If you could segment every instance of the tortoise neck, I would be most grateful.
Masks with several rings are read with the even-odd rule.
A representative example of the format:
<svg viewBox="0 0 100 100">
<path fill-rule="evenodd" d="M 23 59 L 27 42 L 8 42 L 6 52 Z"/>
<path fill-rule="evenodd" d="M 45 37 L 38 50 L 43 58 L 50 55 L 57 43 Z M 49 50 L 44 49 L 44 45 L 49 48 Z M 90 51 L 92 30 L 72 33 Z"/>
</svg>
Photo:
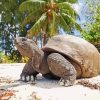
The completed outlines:
<svg viewBox="0 0 100 100">
<path fill-rule="evenodd" d="M 42 61 L 44 56 L 44 52 L 40 49 L 37 47 L 35 48 L 34 49 L 34 54 L 32 58 L 32 61 L 36 70 L 38 71 L 39 69 L 39 67 Z"/>
<path fill-rule="evenodd" d="M 40 56 L 42 60 L 44 57 L 44 53 L 40 48 Z"/>
<path fill-rule="evenodd" d="M 32 49 L 34 50 L 32 50 L 33 52 L 32 56 L 36 59 L 35 57 L 37 56 L 37 58 L 40 58 L 42 59 L 44 55 L 44 53 L 36 44 L 35 47 L 34 45 Z M 37 60 L 38 60 L 39 59 L 37 59 Z"/>
</svg>

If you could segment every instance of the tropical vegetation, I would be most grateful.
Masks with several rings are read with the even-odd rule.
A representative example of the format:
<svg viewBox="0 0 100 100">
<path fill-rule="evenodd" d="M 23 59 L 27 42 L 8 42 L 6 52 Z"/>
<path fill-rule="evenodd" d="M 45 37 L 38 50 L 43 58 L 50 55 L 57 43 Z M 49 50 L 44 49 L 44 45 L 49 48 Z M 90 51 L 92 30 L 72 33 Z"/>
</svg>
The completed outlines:
<svg viewBox="0 0 100 100">
<path fill-rule="evenodd" d="M 42 41 L 44 46 L 45 40 L 44 42 L 44 37 L 46 37 L 47 38 L 52 36 L 58 33 L 56 32 L 61 28 L 62 28 L 68 33 L 70 33 L 72 28 L 77 28 L 75 29 L 81 30 L 80 26 L 76 23 L 75 18 L 77 14 L 73 8 L 72 7 L 71 3 L 74 3 L 78 0 L 28 0 L 24 2 L 20 5 L 20 7 L 19 8 L 21 12 L 23 12 L 25 15 L 24 21 L 22 21 L 22 25 L 25 25 L 31 22 L 33 23 L 32 27 L 28 30 L 28 37 L 31 37 L 36 36 L 36 38 L 39 34 L 40 33 L 42 37 L 43 41 Z"/>
<path fill-rule="evenodd" d="M 91 10 L 90 10 L 92 14 L 92 19 L 93 21 L 88 23 L 88 22 L 83 32 L 82 33 L 83 38 L 85 38 L 88 41 L 95 45 L 100 52 L 100 1 L 98 1 L 98 4 L 93 6 L 95 6 L 95 10 L 94 11 L 92 6 L 89 6 L 89 7 Z M 93 2 L 93 1 L 92 1 Z M 94 4 L 94 3 L 93 4 Z"/>
<path fill-rule="evenodd" d="M 16 35 L 25 36 L 27 32 L 27 28 L 25 28 L 21 29 L 19 25 L 20 21 L 21 22 L 23 15 L 19 10 L 19 5 L 24 1 L 26 0 L 0 0 L 0 17 L 1 15 L 0 20 L 0 51 L 4 53 L 3 54 L 8 58 L 12 60 L 13 58 L 13 61 L 18 61 L 19 63 L 19 61 L 21 57 L 21 56 L 18 51 L 14 49 L 13 39 L 12 36 L 16 37 Z M 0 57 L 2 58 L 1 54 Z M 4 56 L 2 57 L 6 58 Z"/>
<path fill-rule="evenodd" d="M 60 29 L 63 29 L 65 33 L 71 34 L 72 33 L 71 31 L 75 28 L 79 30 L 81 30 L 80 26 L 76 23 L 76 17 L 78 16 L 74 9 L 72 8 L 72 4 L 73 4 L 78 1 L 76 0 L 0 0 L 0 61 L 1 63 L 14 62 L 23 62 L 27 61 L 27 58 L 23 58 L 17 50 L 15 49 L 13 41 L 13 35 L 14 37 L 19 36 L 27 36 L 30 38 L 36 39 L 35 40 L 36 42 L 40 40 L 43 46 L 47 40 L 58 32 L 59 35 Z M 100 48 L 100 1 L 98 0 L 96 0 L 97 2 L 98 1 L 95 5 L 95 0 L 92 0 L 91 1 L 90 3 L 86 0 L 87 3 L 85 4 L 89 4 L 88 7 L 90 11 L 90 16 L 92 19 L 92 21 L 88 23 L 85 23 L 85 28 L 84 26 L 83 32 L 81 32 L 82 37 L 84 38 L 95 45 L 98 48 Z"/>
</svg>

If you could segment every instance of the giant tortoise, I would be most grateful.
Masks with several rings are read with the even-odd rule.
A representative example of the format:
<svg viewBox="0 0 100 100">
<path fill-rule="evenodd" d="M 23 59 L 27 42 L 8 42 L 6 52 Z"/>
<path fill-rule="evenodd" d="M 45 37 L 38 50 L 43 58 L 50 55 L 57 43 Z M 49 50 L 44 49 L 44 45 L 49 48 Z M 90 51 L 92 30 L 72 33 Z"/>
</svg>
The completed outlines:
<svg viewBox="0 0 100 100">
<path fill-rule="evenodd" d="M 73 85 L 77 77 L 78 78 L 85 78 L 97 76 L 99 73 L 100 75 L 100 55 L 98 51 L 92 44 L 81 38 L 75 36 L 69 35 L 58 35 L 49 39 L 47 43 L 42 49 L 38 48 L 38 47 L 33 40 L 23 37 L 19 37 L 14 40 L 14 42 L 17 48 L 22 55 L 25 56 L 29 57 L 29 61 L 28 62 L 25 66 L 21 74 L 22 81 L 23 80 L 27 81 L 31 80 L 32 76 L 37 77 L 35 76 L 39 73 L 41 73 L 44 77 L 49 78 L 59 79 L 60 81 L 59 80 L 60 85 L 67 86 Z"/>
</svg>

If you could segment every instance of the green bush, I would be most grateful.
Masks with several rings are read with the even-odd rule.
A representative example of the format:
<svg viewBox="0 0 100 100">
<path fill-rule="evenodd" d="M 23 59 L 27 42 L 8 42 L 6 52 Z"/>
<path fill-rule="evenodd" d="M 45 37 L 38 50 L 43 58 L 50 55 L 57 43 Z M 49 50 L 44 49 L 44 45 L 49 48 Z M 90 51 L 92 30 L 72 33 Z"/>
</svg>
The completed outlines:
<svg viewBox="0 0 100 100">
<path fill-rule="evenodd" d="M 100 21 L 98 21 L 90 25 L 89 23 L 89 26 L 90 30 L 88 31 L 85 30 L 82 34 L 83 37 L 90 42 L 95 43 L 100 43 Z"/>
<path fill-rule="evenodd" d="M 22 57 L 21 62 L 21 63 L 25 63 L 30 59 L 27 57 Z"/>
<path fill-rule="evenodd" d="M 96 12 L 93 17 L 93 20 L 95 20 L 91 23 L 89 23 L 85 26 L 87 26 L 83 32 L 82 34 L 83 38 L 84 38 L 88 41 L 95 45 L 99 51 L 100 53 L 100 6 L 98 6 L 96 10 Z"/>
<path fill-rule="evenodd" d="M 10 57 L 5 55 L 1 52 L 0 53 L 0 63 L 13 63 L 13 60 L 10 60 Z"/>
<path fill-rule="evenodd" d="M 11 55 L 4 55 L 4 53 L 0 52 L 0 63 L 26 63 L 27 62 L 29 58 L 28 57 L 24 57 L 20 56 L 19 52 L 17 53 L 16 54 L 17 50 L 14 54 L 13 52 L 13 56 Z M 19 56 L 19 57 L 18 58 L 18 56 Z"/>
</svg>

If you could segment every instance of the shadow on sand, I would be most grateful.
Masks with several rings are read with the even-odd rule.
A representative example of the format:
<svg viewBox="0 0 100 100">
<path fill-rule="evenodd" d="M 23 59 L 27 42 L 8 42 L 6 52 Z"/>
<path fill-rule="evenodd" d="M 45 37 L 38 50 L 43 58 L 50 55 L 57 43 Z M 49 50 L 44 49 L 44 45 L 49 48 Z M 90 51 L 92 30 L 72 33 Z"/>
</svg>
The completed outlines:
<svg viewBox="0 0 100 100">
<path fill-rule="evenodd" d="M 31 85 L 32 87 L 36 86 L 35 87 L 43 88 L 47 89 L 45 88 L 51 89 L 49 88 L 61 87 L 60 85 L 59 87 L 58 81 L 60 80 L 55 80 L 45 79 L 44 77 L 40 76 L 36 78 L 38 79 L 37 80 L 32 82 L 23 82 L 18 80 L 14 80 L 14 82 L 12 83 L 5 83 L 7 84 L 0 85 L 0 89 L 7 89 L 21 86 L 26 85 Z"/>
</svg>

